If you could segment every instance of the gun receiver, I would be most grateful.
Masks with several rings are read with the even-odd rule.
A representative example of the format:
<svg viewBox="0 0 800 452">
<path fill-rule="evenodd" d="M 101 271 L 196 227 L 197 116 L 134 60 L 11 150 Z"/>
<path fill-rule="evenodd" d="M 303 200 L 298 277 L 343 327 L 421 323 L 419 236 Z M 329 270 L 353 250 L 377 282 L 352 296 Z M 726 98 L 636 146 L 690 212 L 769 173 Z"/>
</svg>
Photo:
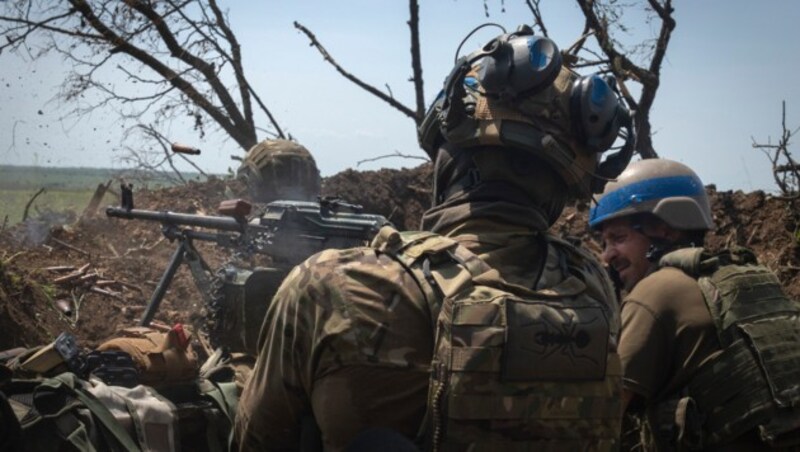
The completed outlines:
<svg viewBox="0 0 800 452">
<path fill-rule="evenodd" d="M 179 266 L 185 262 L 189 265 L 195 284 L 209 307 L 214 304 L 211 294 L 211 269 L 193 245 L 193 240 L 211 241 L 221 246 L 232 248 L 238 253 L 246 254 L 257 253 L 269 255 L 279 274 L 285 274 L 291 268 L 317 252 L 331 248 L 347 248 L 366 244 L 388 220 L 380 215 L 361 213 L 361 206 L 347 203 L 337 198 L 321 198 L 319 203 L 299 201 L 277 201 L 267 204 L 263 214 L 247 221 L 252 205 L 242 200 L 223 201 L 218 211 L 228 216 L 207 216 L 173 212 L 133 209 L 132 193 L 128 190 L 126 200 L 122 207 L 107 207 L 106 212 L 107 217 L 134 220 L 161 222 L 163 236 L 180 242 L 151 298 L 140 322 L 141 326 L 147 326 L 152 320 Z M 216 232 L 201 231 L 193 228 L 211 229 Z M 272 296 L 264 293 L 264 299 L 268 301 Z"/>
</svg>

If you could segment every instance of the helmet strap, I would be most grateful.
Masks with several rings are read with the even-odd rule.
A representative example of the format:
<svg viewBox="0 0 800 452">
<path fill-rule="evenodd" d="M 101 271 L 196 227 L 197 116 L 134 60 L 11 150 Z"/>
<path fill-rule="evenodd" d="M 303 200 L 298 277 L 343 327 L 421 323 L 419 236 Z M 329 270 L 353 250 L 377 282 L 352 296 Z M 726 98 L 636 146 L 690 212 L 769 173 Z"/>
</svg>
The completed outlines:
<svg viewBox="0 0 800 452">
<path fill-rule="evenodd" d="M 631 227 L 639 233 L 645 236 L 651 243 L 645 256 L 649 262 L 654 263 L 658 261 L 664 255 L 678 248 L 678 245 L 662 237 L 655 237 L 645 232 L 644 223 L 646 219 L 642 217 L 636 218 L 635 216 L 631 223 Z"/>
<path fill-rule="evenodd" d="M 601 193 L 607 181 L 615 179 L 625 168 L 629 163 L 633 155 L 636 143 L 632 119 L 625 109 L 619 109 L 617 114 L 621 116 L 621 125 L 626 131 L 625 142 L 619 151 L 608 156 L 599 166 L 596 174 L 593 174 L 592 189 L 593 193 Z"/>
</svg>

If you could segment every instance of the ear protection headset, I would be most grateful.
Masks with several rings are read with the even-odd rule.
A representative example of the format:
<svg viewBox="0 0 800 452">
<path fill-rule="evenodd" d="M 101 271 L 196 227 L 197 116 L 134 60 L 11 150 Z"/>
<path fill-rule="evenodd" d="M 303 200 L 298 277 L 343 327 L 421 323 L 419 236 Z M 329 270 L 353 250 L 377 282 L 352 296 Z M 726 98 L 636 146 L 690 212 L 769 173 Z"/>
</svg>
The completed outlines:
<svg viewBox="0 0 800 452">
<path fill-rule="evenodd" d="M 523 96 L 534 94 L 538 89 L 550 85 L 557 76 L 562 65 L 561 54 L 555 44 L 548 38 L 533 35 L 532 28 L 523 25 L 514 33 L 501 35 L 488 43 L 480 50 L 466 57 L 466 63 L 470 65 L 477 63 L 478 69 L 476 78 L 486 95 L 510 101 Z"/>
<path fill-rule="evenodd" d="M 592 151 L 598 154 L 598 160 L 602 153 L 609 149 L 620 135 L 620 129 L 624 129 L 625 142 L 619 151 L 606 157 L 604 161 L 599 164 L 593 184 L 593 192 L 601 193 L 606 181 L 617 177 L 625 168 L 632 157 L 635 141 L 632 126 L 632 120 L 628 110 L 620 101 L 615 78 L 609 75 L 605 77 L 595 74 L 581 77 L 574 82 L 570 98 L 570 113 L 573 131 L 579 141 Z"/>
<path fill-rule="evenodd" d="M 476 96 L 485 96 L 513 105 L 515 101 L 535 95 L 552 84 L 562 70 L 562 56 L 556 45 L 548 38 L 534 35 L 530 26 L 522 25 L 513 33 L 505 33 L 493 39 L 479 50 L 457 60 L 453 69 L 445 80 L 444 87 L 432 104 L 419 128 L 419 138 L 421 146 L 433 160 L 442 140 L 457 143 L 477 138 L 480 132 L 473 116 Z M 620 135 L 625 141 L 622 147 L 599 164 L 592 176 L 592 191 L 600 193 L 606 181 L 619 175 L 631 159 L 635 142 L 630 114 L 620 99 L 615 80 L 612 76 L 589 75 L 576 78 L 572 83 L 569 101 L 569 112 L 572 131 L 577 142 L 596 154 L 598 162 L 602 154 L 610 148 Z M 503 142 L 524 147 L 538 147 L 544 136 L 530 136 L 520 143 L 514 143 L 516 137 L 503 135 Z M 476 71 L 474 77 L 465 77 L 472 70 Z M 484 24 L 471 32 L 462 43 L 467 39 Z M 620 129 L 625 129 L 625 133 L 620 134 Z"/>
</svg>

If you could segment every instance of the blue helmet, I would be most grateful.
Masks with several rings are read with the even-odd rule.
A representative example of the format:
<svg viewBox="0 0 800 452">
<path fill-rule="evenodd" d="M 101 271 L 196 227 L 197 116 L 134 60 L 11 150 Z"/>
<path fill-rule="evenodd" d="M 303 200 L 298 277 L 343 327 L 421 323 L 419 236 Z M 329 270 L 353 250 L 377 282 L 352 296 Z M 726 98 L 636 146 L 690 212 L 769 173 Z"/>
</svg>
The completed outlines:
<svg viewBox="0 0 800 452">
<path fill-rule="evenodd" d="M 598 229 L 603 223 L 612 219 L 648 212 L 663 221 L 672 228 L 679 230 L 709 230 L 714 227 L 709 200 L 703 185 L 696 173 L 681 163 L 664 159 L 646 159 L 631 163 L 619 176 L 616 180 L 608 183 L 596 204 L 590 211 L 589 224 L 591 228 Z"/>
</svg>

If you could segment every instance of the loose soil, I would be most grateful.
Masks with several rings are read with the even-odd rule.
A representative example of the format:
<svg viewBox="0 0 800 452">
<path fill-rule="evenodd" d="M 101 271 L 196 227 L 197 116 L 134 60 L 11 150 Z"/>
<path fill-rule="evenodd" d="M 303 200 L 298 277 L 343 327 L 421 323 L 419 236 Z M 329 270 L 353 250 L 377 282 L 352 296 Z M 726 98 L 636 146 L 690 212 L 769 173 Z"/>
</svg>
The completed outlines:
<svg viewBox="0 0 800 452">
<path fill-rule="evenodd" d="M 64 330 L 73 333 L 84 347 L 93 347 L 122 327 L 136 324 L 176 246 L 163 238 L 159 224 L 106 218 L 101 208 L 96 215 L 74 221 L 75 216 L 51 215 L 49 219 L 30 220 L 0 232 L 0 350 L 48 343 Z M 708 245 L 713 249 L 734 245 L 747 246 L 755 252 L 761 262 L 777 273 L 791 296 L 800 300 L 800 215 L 796 204 L 759 192 L 719 192 L 708 186 L 718 231 L 709 237 Z M 431 166 L 427 164 L 412 169 L 369 171 L 345 171 L 323 180 L 323 195 L 341 197 L 350 202 L 363 205 L 365 212 L 383 214 L 400 228 L 416 229 L 431 197 Z M 135 194 L 136 208 L 214 215 L 220 200 L 246 196 L 245 186 L 234 180 L 212 179 L 204 183 L 192 182 L 184 186 L 155 190 L 138 190 Z M 204 315 L 202 299 L 184 265 L 178 272 L 156 316 L 159 322 L 199 325 Z M 600 249 L 586 228 L 587 206 L 570 206 L 552 229 L 557 233 L 577 237 L 592 251 Z M 213 269 L 229 259 L 228 250 L 200 242 L 197 247 Z M 74 280 L 65 283 L 57 281 L 75 270 L 57 270 L 52 267 L 65 266 L 80 269 L 88 264 L 83 275 L 97 274 L 86 281 Z M 106 281 L 100 288 L 106 293 L 89 291 L 90 282 Z M 106 195 L 105 204 L 117 203 L 113 196 Z M 69 306 L 69 316 L 59 306 Z"/>
</svg>

